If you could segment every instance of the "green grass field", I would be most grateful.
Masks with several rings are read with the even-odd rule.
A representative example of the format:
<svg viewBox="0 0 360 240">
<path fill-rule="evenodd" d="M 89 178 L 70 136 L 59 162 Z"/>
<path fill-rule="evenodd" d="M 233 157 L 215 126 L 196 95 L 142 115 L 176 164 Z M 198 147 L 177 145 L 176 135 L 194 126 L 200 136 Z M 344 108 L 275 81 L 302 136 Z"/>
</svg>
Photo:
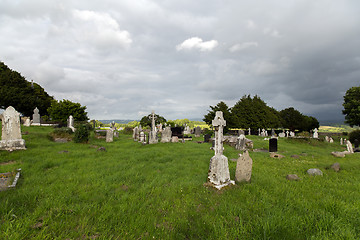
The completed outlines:
<svg viewBox="0 0 360 240">
<path fill-rule="evenodd" d="M 336 158 L 331 155 L 331 151 L 345 151 L 343 146 L 312 140 L 279 139 L 279 153 L 286 157 L 282 159 L 271 159 L 268 153 L 250 152 L 253 162 L 252 183 L 240 184 L 220 191 L 202 186 L 206 181 L 210 158 L 214 155 L 209 143 L 197 144 L 202 138 L 183 143 L 162 143 L 144 146 L 132 140 L 131 135 L 121 135 L 111 143 L 105 143 L 105 139 L 96 139 L 92 136 L 89 144 L 61 143 L 51 142 L 46 136 L 53 128 L 45 127 L 22 127 L 30 134 L 22 136 L 26 141 L 27 150 L 10 152 L 0 151 L 0 173 L 22 168 L 22 174 L 15 189 L 0 192 L 0 239 L 360 239 L 360 154 L 348 155 L 344 158 Z M 224 155 L 228 156 L 231 178 L 234 179 L 236 163 L 229 160 L 237 157 L 239 152 L 226 145 Z M 268 142 L 251 135 L 255 148 L 268 148 Z M 324 172 L 323 176 L 311 177 L 306 174 L 308 168 L 319 168 Z M 302 181 L 289 181 L 285 178 L 287 174 L 297 174 Z M 341 171 L 337 173 L 327 167 L 336 162 L 340 163 Z M 97 151 L 93 145 L 106 147 L 106 152 Z M 292 155 L 299 155 L 293 159 Z"/>
</svg>

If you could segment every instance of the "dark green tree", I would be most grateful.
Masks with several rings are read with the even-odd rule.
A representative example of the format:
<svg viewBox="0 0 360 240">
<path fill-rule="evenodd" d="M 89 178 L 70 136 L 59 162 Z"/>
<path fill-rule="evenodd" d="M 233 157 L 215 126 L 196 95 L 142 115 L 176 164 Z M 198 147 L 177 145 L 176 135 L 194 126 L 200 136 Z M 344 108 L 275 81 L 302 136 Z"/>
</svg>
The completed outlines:
<svg viewBox="0 0 360 240">
<path fill-rule="evenodd" d="M 35 83 L 31 83 L 26 80 L 21 74 L 17 72 L 12 70 L 2 62 L 0 62 L 0 108 L 6 109 L 9 106 L 13 106 L 17 111 L 21 113 L 25 116 L 32 116 L 33 110 L 37 107 L 40 111 L 41 116 L 48 115 L 47 109 L 50 107 L 51 103 L 54 99 L 53 97 L 48 95 L 44 89 L 39 85 Z"/>
<path fill-rule="evenodd" d="M 255 95 L 252 99 L 250 95 L 246 96 L 245 94 L 231 109 L 231 111 L 233 122 L 233 127 L 240 128 L 249 128 L 253 129 L 262 128 L 278 128 L 281 124 L 279 113 L 273 108 L 268 106 L 261 98 Z"/>
<path fill-rule="evenodd" d="M 348 123 L 351 127 L 356 126 L 360 126 L 360 86 L 358 87 L 353 87 L 347 90 L 345 95 L 344 97 L 344 101 L 343 105 L 344 109 L 342 112 L 345 116 L 345 123 Z"/>
<path fill-rule="evenodd" d="M 212 120 L 214 120 L 216 111 L 221 111 L 223 112 L 223 116 L 226 121 L 226 125 L 224 128 L 224 132 L 228 132 L 228 129 L 232 127 L 233 127 L 233 123 L 231 114 L 230 109 L 227 105 L 227 104 L 222 101 L 215 106 L 210 106 L 210 109 L 206 115 L 204 115 L 203 121 L 210 125 L 212 124 Z"/>
<path fill-rule="evenodd" d="M 90 118 L 87 117 L 86 106 L 81 106 L 81 104 L 79 103 L 75 103 L 68 100 L 63 100 L 61 101 L 54 101 L 52 102 L 50 107 L 48 110 L 51 120 L 56 121 L 60 121 L 64 123 L 66 123 L 69 116 L 71 115 L 73 116 L 75 121 L 86 121 Z"/>
<path fill-rule="evenodd" d="M 309 131 L 315 128 L 319 128 L 319 124 L 318 120 L 314 117 L 304 115 L 297 110 L 292 107 L 291 107 L 280 111 L 280 115 L 282 120 L 282 126 L 291 130 L 292 131 L 298 130 L 301 131 Z"/>
<path fill-rule="evenodd" d="M 151 121 L 150 117 L 153 115 L 151 114 L 148 115 L 143 117 L 142 118 L 140 121 L 140 125 L 143 127 L 150 126 L 151 128 Z M 155 118 L 155 123 L 156 125 L 161 123 L 163 124 L 167 122 L 167 120 L 163 117 L 159 115 L 155 114 L 156 120 Z"/>
</svg>

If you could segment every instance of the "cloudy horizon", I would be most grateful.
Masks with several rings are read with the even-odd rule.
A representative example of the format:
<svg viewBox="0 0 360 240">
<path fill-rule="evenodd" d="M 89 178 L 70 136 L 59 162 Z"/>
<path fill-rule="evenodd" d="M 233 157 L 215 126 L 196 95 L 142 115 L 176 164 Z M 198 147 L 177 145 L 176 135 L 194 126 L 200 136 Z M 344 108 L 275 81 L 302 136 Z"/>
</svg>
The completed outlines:
<svg viewBox="0 0 360 240">
<path fill-rule="evenodd" d="M 153 1 L 149 0 L 133 1 L 128 0 L 76 1 L 65 0 L 60 2 L 41 0 L 0 0 L 0 60 L 14 70 L 20 72 L 28 81 L 33 80 L 58 100 L 68 99 L 86 106 L 90 119 L 139 119 L 153 110 L 167 119 L 202 119 L 209 109 L 222 100 L 231 108 L 243 95 L 258 95 L 270 106 L 278 110 L 293 107 L 304 114 L 316 117 L 321 121 L 343 121 L 342 106 L 344 93 L 351 87 L 360 85 L 360 14 L 360 2 L 354 0 L 334 1 L 286 0 L 266 1 L 225 1 Z"/>
</svg>

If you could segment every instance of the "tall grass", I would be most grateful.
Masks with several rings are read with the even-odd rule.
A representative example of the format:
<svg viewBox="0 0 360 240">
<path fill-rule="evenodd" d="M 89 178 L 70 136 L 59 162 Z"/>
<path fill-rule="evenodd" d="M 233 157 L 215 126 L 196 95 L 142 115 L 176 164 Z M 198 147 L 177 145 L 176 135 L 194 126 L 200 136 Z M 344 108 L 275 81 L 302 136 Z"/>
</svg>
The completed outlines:
<svg viewBox="0 0 360 240">
<path fill-rule="evenodd" d="M 22 131 L 28 131 L 29 135 L 23 135 L 28 150 L 12 152 L 0 151 L 0 163 L 12 161 L 16 163 L 0 165 L 0 173 L 22 167 L 22 174 L 16 189 L 0 192 L 0 239 L 355 239 L 360 238 L 360 158 L 356 153 L 339 159 L 330 155 L 330 151 L 343 151 L 344 147 L 314 140 L 279 139 L 279 153 L 286 157 L 282 159 L 271 159 L 268 153 L 256 152 L 249 153 L 254 162 L 251 184 L 239 184 L 220 191 L 204 187 L 209 165 L 213 152 L 207 143 L 197 144 L 202 138 L 195 138 L 192 142 L 178 143 L 162 143 L 150 145 L 142 145 L 132 140 L 130 135 L 121 135 L 111 143 L 105 143 L 105 139 L 96 139 L 91 135 L 89 144 L 61 143 L 52 142 L 46 137 L 52 128 L 38 127 L 24 127 Z M 256 148 L 267 148 L 269 143 L 256 136 L 250 136 Z M 308 168 L 320 168 L 325 174 L 321 177 L 311 177 L 306 174 Z M 226 145 L 224 153 L 229 159 L 237 158 L 239 152 Z M 297 174 L 302 181 L 293 182 L 285 180 L 286 174 Z M 339 162 L 342 170 L 337 173 L 326 168 L 335 162 Z M 229 160 L 231 178 L 234 179 L 236 163 Z M 97 151 L 96 145 L 106 147 L 106 152 Z M 298 158 L 290 157 L 297 154 Z"/>
</svg>

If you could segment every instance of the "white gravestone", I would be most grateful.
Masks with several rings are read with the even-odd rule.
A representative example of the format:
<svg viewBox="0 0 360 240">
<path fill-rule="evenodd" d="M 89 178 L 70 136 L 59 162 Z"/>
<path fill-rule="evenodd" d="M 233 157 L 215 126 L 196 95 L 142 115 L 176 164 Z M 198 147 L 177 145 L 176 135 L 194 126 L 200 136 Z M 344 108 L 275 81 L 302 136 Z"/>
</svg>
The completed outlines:
<svg viewBox="0 0 360 240">
<path fill-rule="evenodd" d="M 151 121 L 151 130 L 149 134 L 149 144 L 154 144 L 158 142 L 157 140 L 156 129 L 155 120 L 157 117 L 156 118 L 155 114 L 153 110 L 152 113 L 150 117 Z"/>
<path fill-rule="evenodd" d="M 318 138 L 318 130 L 319 129 L 315 128 L 313 134 L 313 138 L 319 139 Z"/>
<path fill-rule="evenodd" d="M 353 149 L 352 144 L 348 139 L 346 142 L 347 148 L 347 152 L 352 153 L 354 153 Z"/>
<path fill-rule="evenodd" d="M 138 127 L 136 126 L 133 130 L 133 139 L 134 141 L 138 141 L 139 139 L 139 131 L 140 131 Z"/>
<path fill-rule="evenodd" d="M 248 131 L 248 135 L 251 135 L 251 129 L 249 127 Z"/>
<path fill-rule="evenodd" d="M 286 137 L 289 137 L 289 131 L 286 131 Z"/>
<path fill-rule="evenodd" d="M 0 150 L 17 150 L 26 149 L 25 146 L 25 140 L 22 139 L 20 124 L 20 114 L 11 106 L 9 106 L 0 116 L 0 117 L 2 121 L 2 135 L 0 143 Z"/>
<path fill-rule="evenodd" d="M 261 131 L 259 127 L 258 132 L 258 136 L 261 136 Z"/>
<path fill-rule="evenodd" d="M 283 129 L 283 132 L 279 133 L 279 135 L 278 136 L 282 138 L 285 137 L 285 133 Z"/>
<path fill-rule="evenodd" d="M 74 119 L 72 115 L 70 115 L 67 121 L 67 127 L 69 128 L 74 132 L 75 132 L 74 123 Z"/>
<path fill-rule="evenodd" d="M 223 155 L 223 129 L 225 125 L 226 127 L 226 122 L 223 117 L 223 113 L 221 111 L 217 111 L 214 120 L 212 120 L 212 124 L 215 128 L 215 144 L 214 149 L 216 154 L 211 158 L 210 163 L 208 175 L 208 180 L 213 186 L 219 190 L 226 186 L 235 184 L 235 181 L 230 180 L 230 176 L 228 164 L 228 158 Z"/>
<path fill-rule="evenodd" d="M 171 127 L 164 127 L 166 128 L 162 131 L 161 136 L 161 142 L 163 143 L 170 142 L 171 140 L 172 134 Z"/>
<path fill-rule="evenodd" d="M 33 118 L 33 122 L 32 125 L 40 125 L 41 121 L 40 123 L 40 118 L 39 109 L 36 107 L 34 110 Z"/>
<path fill-rule="evenodd" d="M 24 126 L 29 127 L 31 126 L 31 123 L 30 118 L 27 118 L 25 121 Z"/>
</svg>

